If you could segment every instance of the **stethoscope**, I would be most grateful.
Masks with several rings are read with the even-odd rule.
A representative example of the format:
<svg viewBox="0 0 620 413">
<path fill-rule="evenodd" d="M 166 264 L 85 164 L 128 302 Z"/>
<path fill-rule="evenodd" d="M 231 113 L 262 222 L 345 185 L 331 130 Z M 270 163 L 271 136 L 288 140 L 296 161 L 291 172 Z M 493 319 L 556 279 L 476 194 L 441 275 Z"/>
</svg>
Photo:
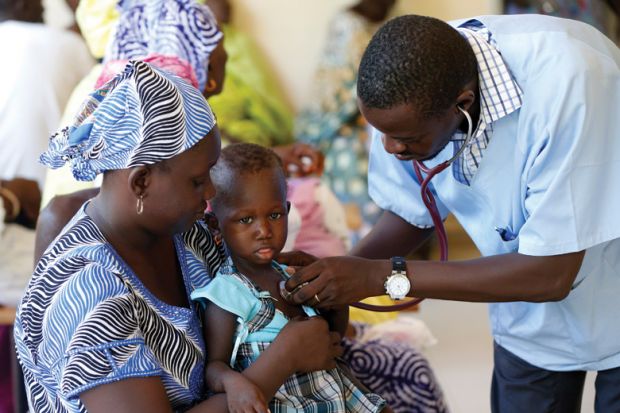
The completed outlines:
<svg viewBox="0 0 620 413">
<path fill-rule="evenodd" d="M 446 231 L 434 197 L 428 186 L 432 178 L 446 169 L 461 155 L 468 145 L 472 137 L 472 119 L 468 112 L 459 106 L 457 107 L 466 117 L 468 124 L 468 129 L 466 137 L 459 149 L 451 158 L 432 168 L 428 168 L 420 161 L 416 160 L 412 161 L 415 174 L 420 184 L 421 197 L 431 217 L 437 236 L 440 249 L 440 261 L 447 261 L 448 257 L 448 244 Z M 402 310 L 420 303 L 425 298 L 415 298 L 398 304 L 383 306 L 373 305 L 360 302 L 351 304 L 351 306 L 366 310 L 377 312 L 390 312 Z M 427 175 L 424 178 L 423 174 Z"/>
</svg>

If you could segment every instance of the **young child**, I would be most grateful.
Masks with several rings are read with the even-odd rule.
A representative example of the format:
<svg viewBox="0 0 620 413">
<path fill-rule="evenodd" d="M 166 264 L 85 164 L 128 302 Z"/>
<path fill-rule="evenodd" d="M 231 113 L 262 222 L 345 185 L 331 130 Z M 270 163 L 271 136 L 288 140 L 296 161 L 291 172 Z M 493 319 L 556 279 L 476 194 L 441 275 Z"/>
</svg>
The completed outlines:
<svg viewBox="0 0 620 413">
<path fill-rule="evenodd" d="M 281 162 L 272 150 L 253 144 L 234 144 L 223 149 L 217 164 L 212 170 L 211 175 L 217 194 L 211 201 L 211 206 L 230 256 L 227 264 L 222 266 L 212 282 L 205 287 L 193 291 L 192 298 L 205 303 L 205 338 L 208 351 L 208 363 L 206 369 L 207 387 L 213 389 L 225 389 L 230 411 L 264 411 L 266 407 L 259 394 L 239 372 L 249 367 L 268 346 L 291 318 L 302 316 L 314 316 L 318 313 L 310 307 L 292 305 L 280 298 L 278 284 L 289 276 L 274 259 L 283 247 L 287 237 L 287 223 L 288 205 L 286 200 L 287 186 Z M 296 411 L 303 412 L 391 412 L 380 396 L 361 390 L 342 368 L 337 367 L 331 370 L 297 374 L 286 381 L 277 391 L 269 406 L 271 413 Z M 331 329 L 343 333 L 348 320 L 348 308 L 328 313 Z"/>
</svg>

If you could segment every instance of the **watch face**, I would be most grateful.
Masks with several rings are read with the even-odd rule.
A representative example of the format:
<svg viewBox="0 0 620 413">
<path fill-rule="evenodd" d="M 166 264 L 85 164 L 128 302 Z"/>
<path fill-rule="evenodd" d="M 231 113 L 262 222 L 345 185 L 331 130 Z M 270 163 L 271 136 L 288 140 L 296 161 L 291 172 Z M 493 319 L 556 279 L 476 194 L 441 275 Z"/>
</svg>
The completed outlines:
<svg viewBox="0 0 620 413">
<path fill-rule="evenodd" d="M 409 291 L 410 287 L 410 283 L 407 277 L 403 276 L 395 276 L 390 279 L 389 284 L 390 295 L 396 296 L 400 296 L 404 297 Z"/>
</svg>

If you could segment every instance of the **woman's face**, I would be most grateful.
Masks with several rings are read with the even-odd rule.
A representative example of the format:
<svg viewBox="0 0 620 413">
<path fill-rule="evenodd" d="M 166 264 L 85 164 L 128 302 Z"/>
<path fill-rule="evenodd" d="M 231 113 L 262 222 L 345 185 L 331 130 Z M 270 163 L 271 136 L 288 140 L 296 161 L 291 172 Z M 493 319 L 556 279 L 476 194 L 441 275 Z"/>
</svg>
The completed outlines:
<svg viewBox="0 0 620 413">
<path fill-rule="evenodd" d="M 191 149 L 152 168 L 151 176 L 144 201 L 144 216 L 148 221 L 149 230 L 158 234 L 176 234 L 189 230 L 196 221 L 204 216 L 207 200 L 214 196 L 215 190 L 210 177 L 210 171 L 220 155 L 220 141 L 219 132 L 215 126 L 211 132 Z"/>
<path fill-rule="evenodd" d="M 210 56 L 207 74 L 207 84 L 203 92 L 203 96 L 208 99 L 211 96 L 217 95 L 222 92 L 225 79 L 225 70 L 226 62 L 228 57 L 223 44 L 225 40 L 222 38 L 215 49 L 213 51 Z M 210 82 L 211 82 L 215 80 L 215 89 L 211 90 L 207 90 Z"/>
</svg>

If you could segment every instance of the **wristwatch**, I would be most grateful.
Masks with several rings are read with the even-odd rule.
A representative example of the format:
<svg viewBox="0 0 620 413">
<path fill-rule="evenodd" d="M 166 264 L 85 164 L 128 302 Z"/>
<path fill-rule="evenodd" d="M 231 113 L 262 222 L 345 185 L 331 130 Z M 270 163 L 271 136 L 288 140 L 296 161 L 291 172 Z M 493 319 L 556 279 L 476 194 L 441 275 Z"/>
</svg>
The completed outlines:
<svg viewBox="0 0 620 413">
<path fill-rule="evenodd" d="M 387 278 L 384 284 L 386 293 L 393 300 L 401 300 L 406 297 L 410 290 L 411 284 L 406 273 L 407 269 L 406 264 L 406 260 L 402 257 L 391 257 L 392 267 L 392 272 Z"/>
</svg>

